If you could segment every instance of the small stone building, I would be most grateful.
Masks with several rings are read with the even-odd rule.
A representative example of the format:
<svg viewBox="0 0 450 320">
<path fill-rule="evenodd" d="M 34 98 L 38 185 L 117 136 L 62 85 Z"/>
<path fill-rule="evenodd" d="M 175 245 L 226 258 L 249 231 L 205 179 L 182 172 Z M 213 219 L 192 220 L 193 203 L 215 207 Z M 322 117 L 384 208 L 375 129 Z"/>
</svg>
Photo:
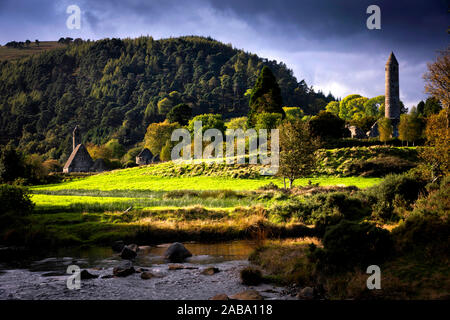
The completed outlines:
<svg viewBox="0 0 450 320">
<path fill-rule="evenodd" d="M 152 161 L 154 157 L 153 155 L 148 148 L 144 148 L 136 157 L 136 164 L 139 165 L 146 165 L 152 163 Z"/>
<path fill-rule="evenodd" d="M 379 122 L 375 122 L 375 123 L 366 134 L 368 138 L 374 138 L 379 136 L 378 123 Z"/>
<path fill-rule="evenodd" d="M 91 167 L 95 164 L 91 157 L 84 145 L 81 142 L 81 137 L 80 132 L 78 126 L 76 126 L 73 132 L 73 150 L 70 156 L 63 169 L 63 173 L 78 172 L 91 172 Z"/>
<path fill-rule="evenodd" d="M 350 134 L 351 138 L 362 139 L 368 138 L 367 137 L 367 136 L 363 131 L 362 129 L 356 126 L 349 125 L 345 127 L 350 131 Z"/>
<path fill-rule="evenodd" d="M 78 172 L 89 172 L 94 163 L 92 159 L 87 150 L 83 144 L 78 144 L 73 151 L 65 165 L 63 169 L 63 173 Z"/>
</svg>

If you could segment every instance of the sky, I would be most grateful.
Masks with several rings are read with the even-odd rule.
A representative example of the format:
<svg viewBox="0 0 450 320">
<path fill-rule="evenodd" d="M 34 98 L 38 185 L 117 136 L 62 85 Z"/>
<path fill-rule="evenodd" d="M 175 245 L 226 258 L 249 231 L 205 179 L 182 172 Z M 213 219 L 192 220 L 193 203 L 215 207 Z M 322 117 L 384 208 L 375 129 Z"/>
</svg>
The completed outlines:
<svg viewBox="0 0 450 320">
<path fill-rule="evenodd" d="M 294 73 L 298 81 L 304 80 L 316 89 L 342 98 L 349 94 L 357 93 L 370 98 L 384 94 L 384 65 L 392 50 L 400 63 L 400 98 L 408 108 L 426 98 L 422 76 L 427 71 L 427 63 L 435 60 L 438 51 L 449 46 L 449 0 L 381 0 L 203 0 L 62 0 L 58 1 L 42 0 L 0 0 L 0 45 L 10 41 L 21 41 L 38 39 L 42 41 L 57 40 L 61 37 L 81 38 L 94 40 L 105 38 L 131 38 L 149 34 L 156 39 L 189 35 L 209 36 L 224 43 L 231 43 L 234 47 L 257 54 L 261 57 L 284 62 Z M 365 24 L 371 14 L 365 12 L 370 5 L 377 5 L 380 9 L 381 29 L 369 30 Z M 80 29 L 69 29 L 65 24 L 70 15 L 66 11 L 69 5 L 77 5 L 81 10 Z"/>
</svg>

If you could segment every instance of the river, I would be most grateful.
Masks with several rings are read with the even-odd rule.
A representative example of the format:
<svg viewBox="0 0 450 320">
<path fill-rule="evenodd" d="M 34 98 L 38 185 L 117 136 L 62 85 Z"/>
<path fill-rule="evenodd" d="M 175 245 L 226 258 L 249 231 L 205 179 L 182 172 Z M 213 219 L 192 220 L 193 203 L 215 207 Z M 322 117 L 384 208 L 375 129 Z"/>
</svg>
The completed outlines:
<svg viewBox="0 0 450 320">
<path fill-rule="evenodd" d="M 219 294 L 225 294 L 229 296 L 250 289 L 255 289 L 266 299 L 294 299 L 285 288 L 267 284 L 249 287 L 241 284 L 239 274 L 241 269 L 249 265 L 247 258 L 254 248 L 254 244 L 250 241 L 235 241 L 211 244 L 195 243 L 185 243 L 186 248 L 194 255 L 183 263 L 184 269 L 174 270 L 169 270 L 170 263 L 164 260 L 163 254 L 169 244 L 141 247 L 137 257 L 133 263 L 135 269 L 144 268 L 156 276 L 147 280 L 141 279 L 140 274 L 136 273 L 124 278 L 111 277 L 113 268 L 124 261 L 110 248 L 105 247 L 75 248 L 64 248 L 47 257 L 41 257 L 37 260 L 17 261 L 0 264 L 0 299 L 55 300 L 125 299 L 188 300 L 194 299 L 205 300 Z M 81 280 L 81 285 L 79 289 L 68 289 L 67 280 L 69 276 L 66 272 L 69 265 L 76 265 L 99 277 L 95 279 Z M 207 267 L 216 267 L 221 271 L 211 275 L 200 274 Z"/>
</svg>

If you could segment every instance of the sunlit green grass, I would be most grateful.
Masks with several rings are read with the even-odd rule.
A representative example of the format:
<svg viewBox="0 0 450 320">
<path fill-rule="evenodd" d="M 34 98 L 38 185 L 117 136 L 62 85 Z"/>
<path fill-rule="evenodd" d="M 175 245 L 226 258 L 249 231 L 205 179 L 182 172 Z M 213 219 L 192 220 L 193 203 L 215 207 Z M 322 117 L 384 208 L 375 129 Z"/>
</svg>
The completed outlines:
<svg viewBox="0 0 450 320">
<path fill-rule="evenodd" d="M 152 198 L 107 197 L 78 196 L 56 195 L 33 194 L 31 200 L 35 203 L 37 212 L 93 212 L 116 211 L 123 211 L 130 207 L 141 210 L 173 210 L 178 208 L 182 208 L 199 205 L 207 209 L 211 209 L 215 208 L 226 209 L 233 208 L 239 206 L 250 206 L 258 203 L 247 198 L 240 199 L 234 198 L 226 198 L 222 199 L 216 198 L 184 198 L 174 199 Z"/>
<path fill-rule="evenodd" d="M 189 177 L 164 177 L 150 175 L 154 168 L 150 166 L 118 170 L 58 184 L 33 187 L 32 190 L 58 190 L 77 189 L 106 191 L 115 190 L 144 190 L 161 191 L 184 190 L 255 190 L 271 182 L 281 187 L 283 183 L 280 179 L 272 177 L 253 179 L 237 179 L 222 177 L 199 176 Z M 361 188 L 369 187 L 378 183 L 382 180 L 381 178 L 347 177 L 321 176 L 321 177 L 297 179 L 294 184 L 295 186 L 307 185 L 310 181 L 313 183 L 318 183 L 322 186 L 339 185 L 351 186 L 352 185 Z"/>
</svg>

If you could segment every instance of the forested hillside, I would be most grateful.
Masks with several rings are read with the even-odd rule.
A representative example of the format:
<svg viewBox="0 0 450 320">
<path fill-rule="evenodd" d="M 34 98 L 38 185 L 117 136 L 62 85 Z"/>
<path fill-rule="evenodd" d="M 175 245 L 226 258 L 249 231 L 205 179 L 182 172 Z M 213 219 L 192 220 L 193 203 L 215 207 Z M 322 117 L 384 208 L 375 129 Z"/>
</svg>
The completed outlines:
<svg viewBox="0 0 450 320">
<path fill-rule="evenodd" d="M 276 77 L 281 89 L 284 105 L 301 107 L 306 114 L 315 114 L 334 98 L 330 94 L 327 98 L 321 93 L 316 93 L 303 81 L 298 82 L 285 64 L 267 60 L 208 38 L 188 37 L 155 40 L 149 36 L 135 39 L 109 39 L 71 43 L 64 47 L 14 61 L 4 61 L 0 63 L 0 143 L 5 144 L 11 141 L 28 154 L 37 153 L 49 158 L 66 160 L 71 150 L 71 132 L 77 123 L 84 132 L 83 140 L 99 144 L 113 137 L 125 146 L 130 146 L 143 139 L 146 128 L 150 123 L 163 120 L 172 107 L 179 103 L 188 103 L 193 109 L 193 114 L 220 113 L 226 118 L 248 114 L 248 96 L 245 91 L 253 86 L 260 71 L 264 65 L 269 66 Z"/>
</svg>

